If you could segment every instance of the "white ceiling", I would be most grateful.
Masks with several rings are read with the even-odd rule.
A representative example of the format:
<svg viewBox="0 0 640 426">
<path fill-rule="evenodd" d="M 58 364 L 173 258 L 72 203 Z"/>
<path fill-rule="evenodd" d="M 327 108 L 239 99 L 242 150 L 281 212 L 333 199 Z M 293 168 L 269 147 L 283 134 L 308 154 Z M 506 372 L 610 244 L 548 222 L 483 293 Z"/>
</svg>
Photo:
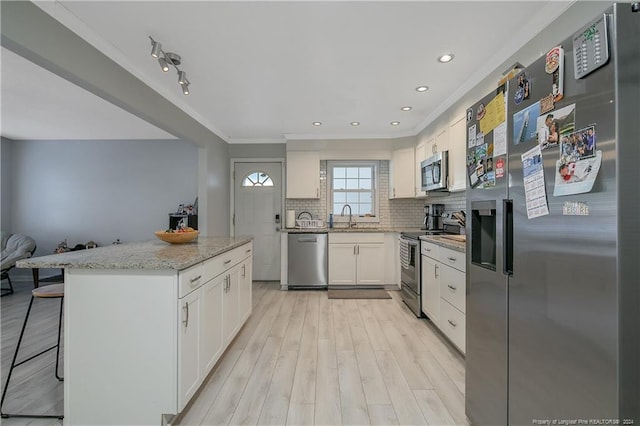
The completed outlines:
<svg viewBox="0 0 640 426">
<path fill-rule="evenodd" d="M 2 59 L 2 136 L 16 140 L 24 139 L 33 140 L 102 139 L 166 139 L 175 137 L 48 71 L 3 47 L 1 51 Z"/>
<path fill-rule="evenodd" d="M 409 1 L 282 1 L 61 1 L 38 3 L 39 6 L 228 142 L 283 142 L 287 139 L 368 138 L 413 136 L 502 63 L 570 4 L 566 1 L 511 2 Z M 108 132 L 131 130 L 130 139 L 165 132 L 149 128 L 112 111 L 108 115 L 93 108 L 105 108 L 103 100 L 83 94 L 68 96 L 70 89 L 60 82 L 46 88 L 28 81 L 40 78 L 43 71 L 12 58 L 3 50 L 2 70 L 3 136 L 21 137 L 21 130 L 29 137 L 66 139 L 83 138 L 116 138 Z M 164 74 L 151 54 L 150 35 L 162 43 L 164 50 L 181 54 L 183 69 L 191 83 L 191 95 L 182 96 L 174 69 Z M 15 111 L 39 111 L 30 127 L 12 123 L 31 114 L 7 115 L 5 92 Z M 456 55 L 450 64 L 439 64 L 435 58 L 448 51 Z M 429 85 L 427 93 L 414 91 L 418 85 Z M 399 110 L 402 106 L 412 106 L 410 113 Z M 6 70 L 14 80 L 5 84 Z M 58 116 L 71 113 L 76 120 Z M 312 126 L 313 121 L 323 122 L 321 127 Z M 351 121 L 359 121 L 361 126 L 350 126 Z M 390 126 L 396 119 L 401 125 Z"/>
</svg>

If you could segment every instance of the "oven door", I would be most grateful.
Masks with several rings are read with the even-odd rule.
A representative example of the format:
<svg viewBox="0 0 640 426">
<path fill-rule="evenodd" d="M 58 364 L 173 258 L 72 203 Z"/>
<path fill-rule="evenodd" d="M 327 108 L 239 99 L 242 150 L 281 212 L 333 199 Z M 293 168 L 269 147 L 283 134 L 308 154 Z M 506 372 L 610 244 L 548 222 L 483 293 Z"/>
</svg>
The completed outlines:
<svg viewBox="0 0 640 426">
<path fill-rule="evenodd" d="M 419 241 L 410 238 L 400 237 L 400 244 L 401 283 L 401 292 L 403 300 L 414 312 L 416 316 L 421 316 L 420 295 L 420 256 Z"/>
</svg>

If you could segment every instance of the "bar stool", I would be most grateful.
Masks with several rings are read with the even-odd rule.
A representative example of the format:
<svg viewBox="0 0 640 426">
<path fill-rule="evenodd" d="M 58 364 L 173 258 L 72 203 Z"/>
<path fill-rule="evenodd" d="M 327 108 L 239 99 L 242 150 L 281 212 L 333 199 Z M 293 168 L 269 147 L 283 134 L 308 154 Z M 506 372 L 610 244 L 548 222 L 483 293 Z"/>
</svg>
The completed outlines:
<svg viewBox="0 0 640 426">
<path fill-rule="evenodd" d="M 58 372 L 59 364 L 60 342 L 61 333 L 64 295 L 64 284 L 56 284 L 32 289 L 32 295 L 15 351 L 0 402 L 0 418 L 19 417 L 50 418 L 55 418 L 62 419 L 64 415 L 42 415 L 20 414 L 12 414 L 4 413 L 2 410 L 10 380 L 14 369 L 15 368 L 55 348 L 56 348 L 56 359 L 55 376 L 60 381 L 64 381 Z M 27 324 L 33 303 L 35 298 L 51 299 L 60 298 L 60 306 L 58 330 L 57 343 L 54 345 L 22 361 L 16 363 L 17 357 Z"/>
</svg>

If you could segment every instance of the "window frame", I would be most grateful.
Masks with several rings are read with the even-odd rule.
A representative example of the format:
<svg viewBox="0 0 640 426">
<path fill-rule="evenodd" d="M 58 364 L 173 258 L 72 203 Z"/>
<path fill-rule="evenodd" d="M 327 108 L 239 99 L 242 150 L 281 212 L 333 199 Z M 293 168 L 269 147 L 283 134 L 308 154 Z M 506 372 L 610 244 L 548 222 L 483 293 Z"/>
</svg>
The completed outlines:
<svg viewBox="0 0 640 426">
<path fill-rule="evenodd" d="M 354 214 L 351 221 L 358 223 L 380 223 L 380 179 L 379 175 L 380 169 L 380 161 L 376 160 L 329 160 L 327 163 L 327 210 L 329 214 L 334 212 L 333 203 L 334 194 L 333 181 L 334 168 L 339 167 L 371 167 L 372 171 L 372 195 L 373 213 L 374 217 L 367 217 Z M 338 214 L 334 214 L 333 219 L 334 223 L 345 223 L 349 220 L 347 214 L 343 217 Z"/>
<path fill-rule="evenodd" d="M 269 175 L 269 174 L 262 170 L 254 170 L 249 173 L 245 175 L 242 179 L 241 183 L 241 187 L 246 188 L 273 188 L 274 184 L 273 180 Z M 259 185 L 255 184 L 251 185 L 245 185 L 245 181 L 251 176 L 255 174 L 261 174 L 266 176 L 271 183 L 270 185 L 259 184 Z"/>
</svg>

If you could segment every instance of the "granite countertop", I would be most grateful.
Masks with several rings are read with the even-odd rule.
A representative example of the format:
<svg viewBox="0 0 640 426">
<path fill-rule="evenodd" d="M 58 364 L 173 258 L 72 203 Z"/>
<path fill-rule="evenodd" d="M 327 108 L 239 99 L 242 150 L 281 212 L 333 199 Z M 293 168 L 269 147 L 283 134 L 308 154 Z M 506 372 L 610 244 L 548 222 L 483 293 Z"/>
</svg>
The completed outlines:
<svg viewBox="0 0 640 426">
<path fill-rule="evenodd" d="M 446 237 L 448 236 L 438 235 L 426 235 L 420 237 L 421 240 L 436 244 L 444 247 L 465 253 L 466 251 L 466 241 L 464 242 L 459 241 L 452 239 Z"/>
<path fill-rule="evenodd" d="M 249 236 L 231 237 L 200 237 L 196 241 L 184 244 L 171 244 L 158 240 L 121 244 L 25 259 L 17 262 L 16 266 L 20 268 L 66 268 L 89 269 L 126 269 L 181 270 L 250 242 L 254 238 Z"/>
<path fill-rule="evenodd" d="M 376 228 L 372 227 L 352 227 L 354 228 L 340 227 L 328 228 L 282 228 L 280 232 L 287 233 L 343 233 L 348 232 L 359 233 L 368 232 L 372 233 L 413 232 L 421 231 L 419 228 L 409 228 L 387 227 L 380 227 Z"/>
</svg>

